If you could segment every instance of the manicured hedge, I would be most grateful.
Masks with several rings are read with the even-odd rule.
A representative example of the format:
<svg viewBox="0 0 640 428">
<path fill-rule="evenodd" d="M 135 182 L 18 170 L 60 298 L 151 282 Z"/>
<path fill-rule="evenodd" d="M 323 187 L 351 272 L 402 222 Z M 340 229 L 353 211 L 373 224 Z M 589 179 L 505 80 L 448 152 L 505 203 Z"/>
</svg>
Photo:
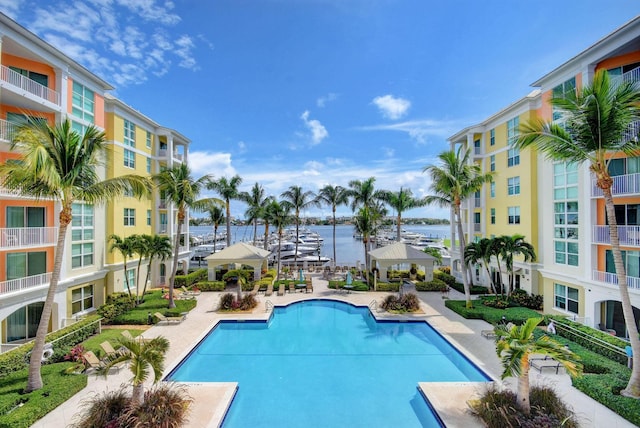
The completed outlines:
<svg viewBox="0 0 640 428">
<path fill-rule="evenodd" d="M 400 287 L 403 284 L 400 282 L 378 282 L 376 286 L 376 290 L 380 292 L 398 292 Z"/>
<path fill-rule="evenodd" d="M 178 316 L 182 313 L 191 311 L 197 304 L 197 299 L 189 299 L 187 300 L 175 299 L 176 308 L 168 309 L 168 300 L 162 297 L 162 292 L 158 290 L 149 293 L 145 295 L 145 299 L 143 303 L 127 312 L 116 317 L 111 323 L 115 325 L 126 325 L 130 324 L 139 325 L 148 324 L 148 313 L 160 312 L 167 316 Z"/>
<path fill-rule="evenodd" d="M 427 282 L 417 282 L 415 285 L 416 291 L 421 291 L 419 292 L 426 291 L 448 291 L 448 285 L 444 282 L 435 278 L 434 280 Z"/>
<path fill-rule="evenodd" d="M 202 291 L 224 291 L 226 283 L 222 281 L 201 281 L 196 284 L 197 288 Z"/>
<path fill-rule="evenodd" d="M 353 288 L 352 290 L 357 291 L 369 291 L 368 285 L 362 281 L 356 280 L 352 282 Z M 328 286 L 328 288 L 334 289 L 338 288 L 343 289 L 347 282 L 343 280 L 342 281 L 330 280 Z M 378 282 L 378 287 L 380 284 Z"/>
<path fill-rule="evenodd" d="M 467 319 L 482 319 L 494 325 L 502 321 L 504 316 L 505 322 L 512 322 L 515 324 L 523 324 L 529 318 L 541 317 L 542 315 L 535 311 L 527 308 L 515 307 L 511 307 L 504 309 L 498 309 L 484 306 L 480 300 L 472 300 L 473 308 L 466 308 L 466 302 L 463 300 L 445 300 L 445 306 Z"/>
<path fill-rule="evenodd" d="M 483 295 L 488 293 L 488 289 L 486 287 L 482 286 L 475 286 L 475 285 L 470 287 L 470 294 L 473 295 Z M 454 282 L 453 284 L 449 284 L 451 288 L 452 288 L 462 293 L 464 293 L 464 285 L 461 283 Z"/>
<path fill-rule="evenodd" d="M 627 386 L 628 378 L 623 378 L 616 374 L 611 373 L 605 374 L 586 374 L 581 377 L 572 378 L 572 385 L 595 400 L 599 402 L 637 426 L 640 426 L 640 400 L 622 396 L 618 393 Z"/>
<path fill-rule="evenodd" d="M 186 275 L 176 275 L 174 284 L 174 288 L 180 288 L 183 286 L 187 287 L 200 281 L 206 280 L 208 276 L 207 268 L 202 268 L 204 269 L 199 269 L 193 272 Z"/>
</svg>

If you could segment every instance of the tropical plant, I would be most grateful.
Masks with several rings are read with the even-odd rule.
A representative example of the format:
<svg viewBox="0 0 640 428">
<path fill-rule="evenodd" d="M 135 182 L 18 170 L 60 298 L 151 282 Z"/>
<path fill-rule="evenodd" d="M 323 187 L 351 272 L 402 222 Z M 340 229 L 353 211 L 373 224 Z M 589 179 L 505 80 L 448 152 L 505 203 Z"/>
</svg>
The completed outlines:
<svg viewBox="0 0 640 428">
<path fill-rule="evenodd" d="M 336 241 L 336 211 L 338 206 L 348 204 L 349 196 L 347 189 L 341 186 L 326 185 L 318 192 L 317 201 L 321 204 L 329 205 L 332 209 L 333 243 L 333 262 L 337 264 Z"/>
<path fill-rule="evenodd" d="M 465 242 L 465 237 L 462 226 L 461 209 L 462 201 L 470 197 L 480 190 L 484 184 L 492 181 L 492 173 L 483 173 L 479 165 L 470 162 L 471 149 L 464 150 L 461 145 L 457 151 L 449 151 L 439 154 L 440 165 L 430 165 L 424 168 L 422 172 L 427 172 L 431 179 L 430 191 L 434 193 L 425 198 L 426 204 L 437 204 L 441 206 L 448 206 L 452 208 L 457 228 L 460 253 L 460 257 L 464 258 Z M 471 309 L 472 305 L 468 274 L 468 265 L 462 261 L 462 277 L 467 307 Z"/>
<path fill-rule="evenodd" d="M 213 236 L 214 242 L 213 249 L 213 253 L 217 252 L 216 251 L 217 232 L 220 225 L 225 219 L 223 208 L 220 204 L 216 203 L 208 203 L 204 209 L 205 214 L 207 219 L 213 226 Z"/>
<path fill-rule="evenodd" d="M 402 213 L 408 210 L 426 205 L 426 201 L 424 199 L 414 198 L 411 189 L 403 189 L 402 186 L 398 192 L 384 191 L 382 193 L 382 200 L 390 206 L 397 214 L 397 222 L 396 241 L 401 243 L 401 233 Z"/>
<path fill-rule="evenodd" d="M 627 155 L 636 156 L 640 147 L 637 134 L 630 125 L 640 120 L 640 88 L 637 83 L 624 81 L 612 82 L 607 71 L 602 70 L 595 73 L 592 83 L 558 97 L 552 97 L 549 102 L 560 115 L 561 123 L 549 122 L 539 119 L 532 120 L 522 125 L 515 146 L 521 149 L 532 147 L 544 154 L 548 159 L 580 165 L 586 162 L 596 179 L 596 186 L 603 191 L 612 252 L 624 319 L 633 354 L 640 355 L 640 340 L 628 289 L 627 276 L 620 246 L 614 202 L 612 192 L 613 181 L 608 166 L 611 154 L 621 152 Z M 634 364 L 629 383 L 621 394 L 637 398 L 640 397 L 640 364 Z"/>
<path fill-rule="evenodd" d="M 226 245 L 227 247 L 231 245 L 231 222 L 230 201 L 233 199 L 238 199 L 240 195 L 239 189 L 238 188 L 242 182 L 242 178 L 235 174 L 230 180 L 225 177 L 222 177 L 216 181 L 210 181 L 207 187 L 212 190 L 216 191 L 224 201 L 224 203 L 226 210 Z"/>
<path fill-rule="evenodd" d="M 179 256 L 179 251 L 182 231 L 182 227 L 187 217 L 188 209 L 192 208 L 201 210 L 210 203 L 223 203 L 217 198 L 198 199 L 200 193 L 211 181 L 211 176 L 206 175 L 197 179 L 192 179 L 190 170 L 186 164 L 182 163 L 163 171 L 153 176 L 159 190 L 174 206 L 176 210 L 176 215 L 177 229 L 173 245 L 174 249 L 172 269 L 169 281 L 168 308 L 175 308 L 174 295 L 174 288 Z"/>
<path fill-rule="evenodd" d="M 353 180 L 349 182 L 348 196 L 351 198 L 351 208 L 354 213 L 360 207 L 368 208 L 373 208 L 377 202 L 381 200 L 384 194 L 384 191 L 378 190 L 375 189 L 375 177 L 371 177 L 365 180 Z"/>
<path fill-rule="evenodd" d="M 517 395 L 517 404 L 525 414 L 530 413 L 529 387 L 529 374 L 530 364 L 529 359 L 532 354 L 539 354 L 549 356 L 562 365 L 570 375 L 576 376 L 581 373 L 582 367 L 578 356 L 564 346 L 545 335 L 535 340 L 533 332 L 544 318 L 529 318 L 523 325 L 510 327 L 500 324 L 495 328 L 496 338 L 496 351 L 501 360 L 503 371 L 501 379 L 513 376 L 518 378 Z"/>
<path fill-rule="evenodd" d="M 264 222 L 264 237 L 263 248 L 268 251 L 269 248 L 269 236 L 270 214 L 268 208 L 272 203 L 276 199 L 272 196 L 268 196 L 264 202 L 264 208 L 260 214 Z"/>
<path fill-rule="evenodd" d="M 142 263 L 144 259 L 148 258 L 149 244 L 151 236 L 146 234 L 135 234 L 130 236 L 131 240 L 131 248 L 132 252 L 138 256 L 138 259 L 136 271 L 135 285 L 136 295 L 136 304 L 140 304 L 140 299 L 143 293 L 142 294 L 138 293 L 139 289 L 141 270 Z M 125 272 L 126 275 L 126 269 Z"/>
<path fill-rule="evenodd" d="M 436 259 L 435 261 L 437 265 L 442 265 L 442 256 L 441 252 L 438 248 L 432 247 L 428 247 L 427 245 L 422 251 L 432 256 Z"/>
<path fill-rule="evenodd" d="M 289 210 L 289 205 L 273 200 L 266 206 L 266 215 L 269 219 L 270 224 L 277 228 L 278 241 L 277 264 L 277 270 L 278 278 L 280 277 L 281 265 L 281 249 L 282 239 L 284 232 L 284 227 L 289 224 L 294 220 Z"/>
<path fill-rule="evenodd" d="M 296 237 L 294 259 L 294 264 L 297 264 L 297 261 L 299 238 L 300 211 L 312 206 L 320 205 L 316 199 L 316 195 L 311 191 L 303 191 L 301 187 L 296 185 L 292 185 L 285 191 L 281 194 L 282 202 L 288 210 L 293 210 L 295 219 Z"/>
<path fill-rule="evenodd" d="M 125 281 L 125 286 L 130 297 L 133 298 L 132 291 L 131 292 L 132 286 L 129 281 L 129 277 L 127 273 L 127 258 L 133 257 L 134 247 L 134 237 L 130 236 L 125 238 L 124 239 L 117 235 L 114 234 L 109 236 L 109 240 L 111 241 L 110 252 L 118 251 L 123 258 L 123 265 Z"/>
<path fill-rule="evenodd" d="M 133 387 L 132 396 L 132 404 L 137 405 L 142 404 L 144 397 L 144 383 L 153 371 L 153 384 L 157 383 L 162 377 L 166 353 L 169 348 L 169 340 L 162 336 L 158 336 L 151 339 L 142 339 L 138 338 L 128 339 L 124 337 L 119 339 L 119 343 L 124 349 L 106 357 L 104 365 L 99 368 L 98 372 L 106 377 L 111 368 L 126 363 L 132 374 L 131 383 Z"/>
<path fill-rule="evenodd" d="M 147 271 L 144 283 L 142 295 L 146 294 L 146 288 L 151 276 L 151 270 L 153 261 L 157 259 L 164 261 L 170 258 L 173 254 L 173 250 L 170 238 L 168 236 L 158 235 L 153 235 L 148 237 L 148 249 L 147 256 L 148 260 Z"/>
<path fill-rule="evenodd" d="M 517 234 L 513 236 L 503 235 L 497 238 L 497 244 L 500 258 L 505 262 L 505 266 L 508 274 L 509 284 L 508 296 L 512 294 L 514 287 L 514 256 L 519 255 L 523 256 L 525 262 L 531 261 L 535 261 L 536 257 L 535 251 L 532 245 L 526 242 L 523 235 Z"/>
<path fill-rule="evenodd" d="M 105 134 L 93 126 L 88 126 L 82 135 L 73 129 L 70 120 L 65 120 L 53 127 L 41 120 L 30 120 L 24 125 L 19 127 L 10 145 L 10 150 L 21 154 L 20 159 L 9 159 L 0 166 L 0 184 L 6 189 L 36 200 L 53 199 L 60 208 L 58 234 L 51 277 L 30 359 L 26 391 L 30 392 L 42 388 L 41 361 L 45 339 L 51 317 L 54 298 L 59 282 L 67 231 L 73 215 L 73 204 L 79 202 L 90 204 L 99 204 L 123 195 L 128 190 L 138 197 L 145 196 L 150 190 L 149 180 L 136 175 L 124 175 L 114 178 L 102 179 L 97 170 L 104 158 L 106 145 Z"/>
<path fill-rule="evenodd" d="M 369 247 L 369 243 L 372 237 L 377 233 L 381 216 L 375 209 L 368 207 L 362 207 L 353 220 L 353 225 L 357 233 L 361 234 L 364 247 L 365 265 L 365 272 L 367 272 L 367 278 L 370 266 Z"/>
<path fill-rule="evenodd" d="M 252 187 L 250 192 L 240 192 L 239 198 L 248 205 L 245 215 L 248 221 L 253 222 L 253 245 L 256 246 L 257 238 L 257 230 L 258 220 L 262 218 L 266 199 L 264 188 L 257 181 Z"/>
<path fill-rule="evenodd" d="M 483 238 L 480 241 L 467 244 L 464 253 L 464 260 L 466 264 L 481 263 L 486 272 L 489 279 L 491 289 L 497 297 L 497 289 L 494 284 L 492 276 L 489 267 L 492 256 L 498 256 L 495 239 Z"/>
</svg>

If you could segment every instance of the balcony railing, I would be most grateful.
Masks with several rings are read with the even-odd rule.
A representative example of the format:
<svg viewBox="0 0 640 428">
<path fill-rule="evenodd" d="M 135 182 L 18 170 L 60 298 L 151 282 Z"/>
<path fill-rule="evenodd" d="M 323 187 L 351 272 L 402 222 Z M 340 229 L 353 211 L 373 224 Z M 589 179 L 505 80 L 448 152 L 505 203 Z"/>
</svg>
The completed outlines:
<svg viewBox="0 0 640 428">
<path fill-rule="evenodd" d="M 638 173 L 631 174 L 621 175 L 612 177 L 613 180 L 612 191 L 613 196 L 640 194 L 640 174 Z M 591 197 L 602 197 L 603 193 L 602 189 L 598 188 L 596 184 L 596 179 L 592 179 L 592 186 Z"/>
<path fill-rule="evenodd" d="M 631 225 L 627 226 L 617 226 L 620 245 L 627 246 L 640 246 L 640 226 Z M 593 243 L 602 244 L 609 244 L 611 243 L 610 239 L 609 226 L 603 225 L 593 225 L 592 238 Z"/>
<path fill-rule="evenodd" d="M 481 230 L 481 224 L 479 223 L 474 223 L 474 232 L 480 232 Z"/>
<path fill-rule="evenodd" d="M 7 281 L 0 282 L 0 295 L 5 294 L 21 291 L 40 286 L 45 285 L 49 283 L 51 279 L 51 273 L 42 273 L 44 274 L 35 275 Z"/>
<path fill-rule="evenodd" d="M 0 66 L 0 80 L 10 84 L 40 98 L 48 101 L 56 105 L 61 106 L 61 101 L 60 94 L 53 90 L 5 66 Z"/>
<path fill-rule="evenodd" d="M 166 200 L 164 199 L 160 199 L 158 204 L 158 208 L 161 209 L 166 209 L 167 207 Z"/>
<path fill-rule="evenodd" d="M 34 247 L 46 245 L 54 245 L 57 240 L 58 227 L 27 227 L 25 228 L 6 228 L 0 229 L 0 248 L 6 249 L 9 248 L 17 248 Z"/>
<path fill-rule="evenodd" d="M 158 157 L 166 157 L 167 155 L 167 149 L 159 149 L 158 152 Z"/>
<path fill-rule="evenodd" d="M 12 141 L 17 131 L 18 126 L 14 123 L 4 120 L 0 119 L 0 139 L 6 141 Z"/>
<path fill-rule="evenodd" d="M 592 279 L 597 281 L 616 286 L 618 285 L 618 278 L 617 274 L 613 273 L 606 272 L 594 270 L 592 273 Z M 627 288 L 631 290 L 640 290 L 640 278 L 629 276 L 627 276 Z"/>
<path fill-rule="evenodd" d="M 474 198 L 474 207 L 476 208 L 480 208 L 481 206 L 481 198 Z"/>
</svg>

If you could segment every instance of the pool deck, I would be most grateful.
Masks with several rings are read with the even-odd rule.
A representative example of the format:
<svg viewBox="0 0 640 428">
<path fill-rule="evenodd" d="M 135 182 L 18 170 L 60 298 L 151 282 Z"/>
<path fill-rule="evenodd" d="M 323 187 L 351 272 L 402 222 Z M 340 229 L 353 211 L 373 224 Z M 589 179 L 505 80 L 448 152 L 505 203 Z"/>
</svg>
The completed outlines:
<svg viewBox="0 0 640 428">
<path fill-rule="evenodd" d="M 181 324 L 155 325 L 144 332 L 144 337 L 165 336 L 172 344 L 166 356 L 167 363 L 165 373 L 169 373 L 208 332 L 221 319 L 267 319 L 272 312 L 265 310 L 268 301 L 277 306 L 308 299 L 325 298 L 348 302 L 360 306 L 369 306 L 374 300 L 381 303 L 388 293 L 354 292 L 335 291 L 327 287 L 328 282 L 315 275 L 313 279 L 314 293 L 297 292 L 287 293 L 283 296 L 258 294 L 259 306 L 251 313 L 222 314 L 215 311 L 222 292 L 204 292 L 198 297 L 198 304 Z M 445 307 L 443 297 L 438 292 L 419 292 L 423 314 L 395 315 L 373 309 L 373 314 L 380 319 L 424 319 L 430 324 L 490 377 L 514 390 L 517 384 L 513 377 L 500 382 L 501 366 L 495 351 L 494 341 L 481 336 L 481 331 L 491 327 L 483 320 L 466 320 Z M 580 420 L 580 427 L 597 427 L 618 428 L 635 426 L 626 420 L 571 386 L 570 378 L 561 367 L 559 374 L 552 370 L 546 370 L 540 373 L 533 368 L 530 374 L 531 383 L 553 386 L 562 398 L 574 409 Z M 429 400 L 447 427 L 483 427 L 481 423 L 468 413 L 466 402 L 475 396 L 482 384 L 468 382 L 437 383 L 421 382 L 417 386 Z M 193 401 L 190 410 L 188 428 L 219 427 L 227 410 L 231 403 L 237 387 L 237 383 L 190 383 L 184 384 Z M 36 428 L 65 427 L 72 423 L 74 415 L 78 413 L 84 399 L 95 394 L 127 386 L 131 376 L 127 368 L 106 377 L 90 376 L 88 386 L 32 426 Z M 452 290 L 449 299 L 464 299 L 462 294 Z"/>
</svg>

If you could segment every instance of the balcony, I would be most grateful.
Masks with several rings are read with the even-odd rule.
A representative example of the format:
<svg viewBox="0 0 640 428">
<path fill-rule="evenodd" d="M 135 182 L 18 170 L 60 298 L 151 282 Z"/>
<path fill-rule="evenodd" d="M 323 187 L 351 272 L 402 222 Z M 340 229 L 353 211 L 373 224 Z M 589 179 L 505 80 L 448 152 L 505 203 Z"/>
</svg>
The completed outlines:
<svg viewBox="0 0 640 428">
<path fill-rule="evenodd" d="M 51 273 L 42 273 L 44 274 L 35 275 L 12 280 L 0 282 L 0 295 L 23 291 L 48 284 L 51 279 Z"/>
<path fill-rule="evenodd" d="M 0 229 L 0 249 L 12 249 L 47 246 L 56 244 L 57 241 L 58 227 L 27 227 L 25 228 L 4 228 Z"/>
<path fill-rule="evenodd" d="M 27 93 L 58 106 L 61 106 L 61 98 L 59 93 L 50 89 L 47 87 L 5 66 L 0 66 L 0 81 L 13 86 L 19 89 L 19 92 Z M 6 84 L 1 86 L 6 87 Z"/>
<path fill-rule="evenodd" d="M 613 273 L 606 272 L 594 270 L 592 272 L 592 280 L 600 282 L 617 287 L 618 283 L 618 278 L 617 274 Z M 640 291 L 640 278 L 635 277 L 627 276 L 627 288 L 630 290 Z"/>
<path fill-rule="evenodd" d="M 0 119 L 0 140 L 7 141 L 12 141 L 17 131 L 18 126 L 14 123 L 4 120 Z"/>
<path fill-rule="evenodd" d="M 167 204 L 166 199 L 160 199 L 158 203 L 158 208 L 161 209 L 165 209 L 167 208 Z"/>
<path fill-rule="evenodd" d="M 481 232 L 481 224 L 479 223 L 474 223 L 474 232 Z"/>
<path fill-rule="evenodd" d="M 613 183 L 611 190 L 613 196 L 631 195 L 640 194 L 640 173 L 635 173 L 633 174 L 626 174 L 612 177 Z M 596 184 L 596 179 L 592 179 L 592 184 L 591 197 L 603 197 L 603 192 Z"/>
<path fill-rule="evenodd" d="M 618 226 L 619 241 L 621 246 L 625 246 L 640 247 L 640 226 L 634 225 L 627 226 Z M 592 242 L 596 244 L 610 244 L 609 226 L 603 225 L 594 225 L 592 231 Z"/>
</svg>

